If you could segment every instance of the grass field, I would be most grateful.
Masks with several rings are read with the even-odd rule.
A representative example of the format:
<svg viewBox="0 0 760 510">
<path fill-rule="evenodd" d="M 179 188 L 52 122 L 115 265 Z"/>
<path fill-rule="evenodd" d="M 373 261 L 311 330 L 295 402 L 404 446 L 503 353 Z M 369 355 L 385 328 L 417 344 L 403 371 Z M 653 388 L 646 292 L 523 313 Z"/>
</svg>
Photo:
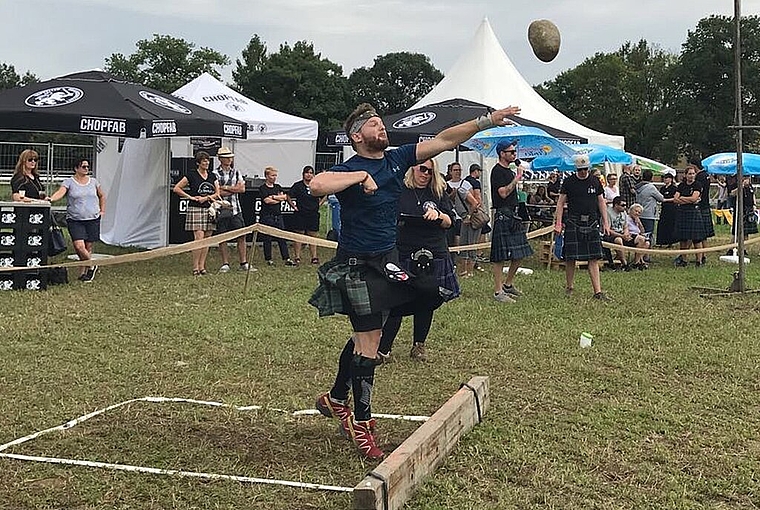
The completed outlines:
<svg viewBox="0 0 760 510">
<path fill-rule="evenodd" d="M 760 503 L 760 398 L 758 378 L 760 303 L 756 295 L 706 300 L 689 286 L 727 287 L 734 269 L 711 256 L 707 267 L 674 269 L 667 257 L 656 258 L 649 272 L 602 273 L 603 285 L 615 302 L 595 303 L 585 271 L 577 273 L 576 296 L 565 298 L 563 273 L 538 268 L 536 258 L 527 263 L 537 271 L 517 280 L 526 295 L 514 306 L 490 300 L 491 279 L 486 272 L 463 282 L 464 295 L 438 311 L 428 343 L 429 361 L 423 364 L 409 361 L 410 327 L 405 323 L 396 345 L 396 362 L 377 369 L 374 411 L 430 415 L 473 375 L 491 376 L 491 410 L 407 505 L 409 509 L 559 508 L 756 508 Z M 190 398 L 295 410 L 312 407 L 315 396 L 330 387 L 338 354 L 351 330 L 345 318 L 320 319 L 306 302 L 316 282 L 314 267 L 263 267 L 259 248 L 248 292 L 243 294 L 244 273 L 191 277 L 190 254 L 143 263 L 102 268 L 93 284 L 75 282 L 43 292 L 0 293 L 2 351 L 0 418 L 0 444 L 118 402 L 147 395 Z M 64 432 L 48 434 L 6 452 L 310 482 L 353 487 L 374 465 L 360 459 L 351 444 L 337 434 L 334 422 L 321 417 L 294 417 L 273 411 L 243 412 L 178 404 L 139 403 L 115 410 Z M 0 458 L 0 509 L 346 509 L 352 500 L 348 494 L 50 465 Z M 379 443 L 389 452 L 414 430 L 413 424 L 380 420 Z M 754 261 L 747 269 L 748 287 L 758 287 L 760 269 Z M 579 349 L 579 334 L 585 330 L 595 336 L 591 349 Z M 210 255 L 209 268 L 219 267 L 218 252 Z M 715 243 L 729 239 L 723 226 Z"/>
</svg>

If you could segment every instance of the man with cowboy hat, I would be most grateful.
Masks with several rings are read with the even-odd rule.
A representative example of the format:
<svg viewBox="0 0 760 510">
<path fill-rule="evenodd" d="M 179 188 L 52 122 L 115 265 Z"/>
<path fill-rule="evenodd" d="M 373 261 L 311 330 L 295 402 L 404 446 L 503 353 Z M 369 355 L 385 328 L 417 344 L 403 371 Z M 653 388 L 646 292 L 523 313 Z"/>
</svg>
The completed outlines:
<svg viewBox="0 0 760 510">
<path fill-rule="evenodd" d="M 230 202 L 232 209 L 232 216 L 218 218 L 216 232 L 220 234 L 245 227 L 244 220 L 238 194 L 245 193 L 245 182 L 240 172 L 232 167 L 234 154 L 228 147 L 222 147 L 216 152 L 220 164 L 214 171 L 220 187 L 220 194 L 221 198 Z M 248 270 L 246 236 L 242 235 L 236 239 L 239 258 L 239 270 Z M 220 268 L 219 273 L 230 272 L 229 253 L 227 242 L 222 242 L 219 246 L 223 264 Z"/>
<path fill-rule="evenodd" d="M 588 155 L 579 155 L 574 157 L 576 173 L 567 177 L 563 182 L 556 210 L 555 233 L 560 234 L 563 228 L 563 216 L 565 220 L 564 239 L 564 252 L 566 275 L 566 295 L 572 295 L 576 260 L 588 261 L 588 269 L 594 294 L 592 298 L 603 301 L 611 301 L 601 288 L 599 260 L 603 258 L 601 241 L 600 224 L 605 235 L 611 234 L 603 192 L 603 187 L 598 178 L 589 173 L 590 163 Z M 567 204 L 567 214 L 565 218 L 564 209 Z"/>
</svg>

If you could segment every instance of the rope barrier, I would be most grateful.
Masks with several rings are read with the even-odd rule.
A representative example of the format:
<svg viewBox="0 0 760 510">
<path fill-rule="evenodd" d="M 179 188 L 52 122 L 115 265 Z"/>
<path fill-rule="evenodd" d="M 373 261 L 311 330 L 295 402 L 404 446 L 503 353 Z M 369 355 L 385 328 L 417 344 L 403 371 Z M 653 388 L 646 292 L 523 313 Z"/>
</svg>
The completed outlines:
<svg viewBox="0 0 760 510">
<path fill-rule="evenodd" d="M 257 223 L 227 233 L 215 235 L 199 240 L 192 241 L 178 245 L 159 248 L 147 251 L 118 255 L 105 259 L 76 261 L 28 267 L 24 266 L 0 267 L 0 273 L 48 269 L 58 267 L 88 267 L 94 264 L 101 266 L 117 265 L 127 263 L 142 262 L 189 252 L 200 249 L 217 245 L 251 233 L 263 234 L 305 244 L 314 244 L 324 248 L 335 249 L 339 246 L 337 242 L 281 230 L 273 227 Z M 682 255 L 725 251 L 738 247 L 737 242 L 708 248 L 682 250 L 648 249 L 627 247 L 612 243 L 602 242 L 602 246 L 613 249 L 648 254 L 673 255 Z M 490 248 L 491 242 L 451 247 L 448 251 L 456 253 L 463 251 L 467 251 Z M 553 225 L 528 232 L 526 236 L 529 240 L 553 233 Z M 760 236 L 745 242 L 745 246 L 751 246 L 760 242 Z"/>
</svg>

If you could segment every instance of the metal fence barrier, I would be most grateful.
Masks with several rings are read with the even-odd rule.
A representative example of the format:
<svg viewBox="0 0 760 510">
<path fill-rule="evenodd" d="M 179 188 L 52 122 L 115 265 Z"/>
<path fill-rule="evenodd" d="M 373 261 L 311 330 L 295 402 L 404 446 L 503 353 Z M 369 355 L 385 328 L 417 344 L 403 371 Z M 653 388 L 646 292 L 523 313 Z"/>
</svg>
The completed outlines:
<svg viewBox="0 0 760 510">
<path fill-rule="evenodd" d="M 96 176 L 96 150 L 94 145 L 85 145 L 54 143 L 37 143 L 0 141 L 0 182 L 8 183 L 13 175 L 18 158 L 22 151 L 28 149 L 34 150 L 39 154 L 38 169 L 42 183 L 46 186 L 46 191 L 49 195 L 55 186 L 65 178 L 72 175 L 76 158 L 83 157 L 90 161 L 92 174 Z"/>
</svg>

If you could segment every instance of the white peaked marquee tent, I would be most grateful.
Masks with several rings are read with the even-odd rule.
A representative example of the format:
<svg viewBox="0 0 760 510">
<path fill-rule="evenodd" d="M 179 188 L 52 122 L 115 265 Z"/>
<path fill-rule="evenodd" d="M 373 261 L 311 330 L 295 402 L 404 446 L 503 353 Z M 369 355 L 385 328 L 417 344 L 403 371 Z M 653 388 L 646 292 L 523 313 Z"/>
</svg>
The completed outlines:
<svg viewBox="0 0 760 510">
<path fill-rule="evenodd" d="M 107 197 L 107 206 L 101 229 L 101 237 L 107 244 L 153 248 L 166 246 L 169 242 L 168 228 L 170 211 L 170 165 L 172 157 L 193 157 L 189 138 L 155 139 L 129 139 L 121 141 L 116 138 L 98 137 L 97 176 Z M 174 92 L 176 96 L 209 109 L 248 123 L 247 140 L 223 139 L 223 143 L 235 152 L 235 167 L 249 177 L 263 176 L 263 169 L 268 165 L 279 169 L 278 182 L 287 187 L 301 179 L 302 167 L 314 164 L 318 126 L 316 121 L 299 118 L 265 107 L 231 89 L 208 74 L 204 74 Z"/>
<path fill-rule="evenodd" d="M 279 171 L 278 182 L 287 187 L 300 179 L 303 166 L 314 163 L 318 133 L 318 122 L 294 116 L 269 108 L 254 101 L 235 91 L 207 73 L 203 74 L 172 93 L 176 96 L 216 112 L 235 118 L 248 124 L 247 140 L 230 140 L 228 144 L 235 154 L 235 167 L 251 177 L 255 175 L 263 176 L 263 169 L 267 166 L 275 166 Z M 173 153 L 179 152 L 179 148 L 172 144 Z"/>
<path fill-rule="evenodd" d="M 409 109 L 417 108 L 450 99 L 461 98 L 498 108 L 514 105 L 522 107 L 520 116 L 588 139 L 588 143 L 596 143 L 624 149 L 624 137 L 597 132 L 578 123 L 567 117 L 542 98 L 522 76 L 513 64 L 501 46 L 486 17 L 482 22 L 469 46 L 433 90 Z"/>
</svg>

